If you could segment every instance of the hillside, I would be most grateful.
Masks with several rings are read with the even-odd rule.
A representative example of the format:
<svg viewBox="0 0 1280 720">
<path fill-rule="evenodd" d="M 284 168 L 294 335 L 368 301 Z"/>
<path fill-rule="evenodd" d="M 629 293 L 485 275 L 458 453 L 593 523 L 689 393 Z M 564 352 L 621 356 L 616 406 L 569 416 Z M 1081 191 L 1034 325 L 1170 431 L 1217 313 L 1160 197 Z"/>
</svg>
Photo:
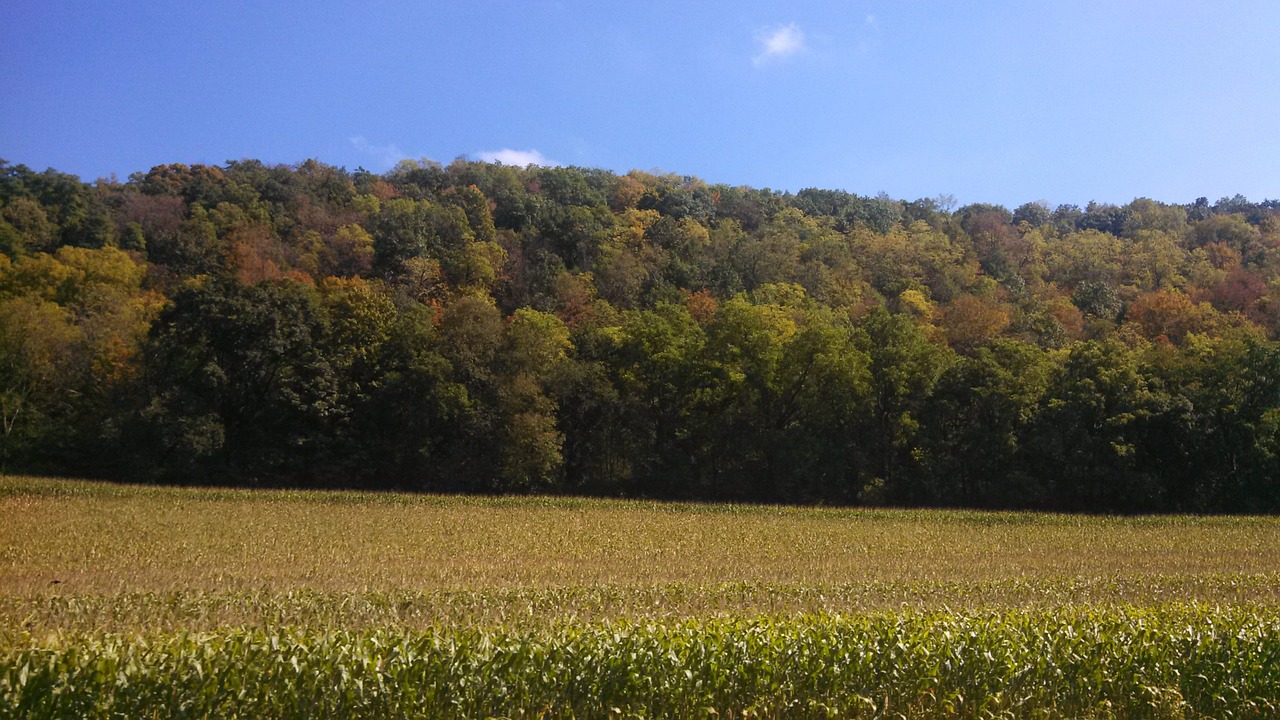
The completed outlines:
<svg viewBox="0 0 1280 720">
<path fill-rule="evenodd" d="M 1106 511 L 1275 512 L 1280 498 L 1280 203 L 1231 198 L 1177 205 L 1140 198 L 1123 206 L 953 206 L 947 199 L 904 201 L 813 188 L 791 194 L 647 173 L 468 162 L 405 162 L 383 175 L 310 162 L 282 167 L 244 159 L 219 166 L 166 165 L 117 181 L 87 184 L 70 175 L 0 163 L 0 468 L 139 481 L 502 493 L 525 492 L 801 503 L 924 505 Z"/>
</svg>

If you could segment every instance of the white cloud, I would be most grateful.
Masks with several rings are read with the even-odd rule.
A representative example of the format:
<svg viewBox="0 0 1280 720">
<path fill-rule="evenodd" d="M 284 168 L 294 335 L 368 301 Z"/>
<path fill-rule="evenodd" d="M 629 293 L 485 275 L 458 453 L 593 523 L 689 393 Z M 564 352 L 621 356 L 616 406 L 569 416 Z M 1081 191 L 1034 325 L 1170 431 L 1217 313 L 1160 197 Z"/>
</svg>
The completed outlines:
<svg viewBox="0 0 1280 720">
<path fill-rule="evenodd" d="M 505 148 L 497 151 L 483 151 L 477 154 L 483 162 L 491 163 L 496 162 L 505 165 L 524 167 L 530 165 L 535 165 L 547 167 L 558 166 L 562 164 L 544 157 L 537 149 L 519 150 Z"/>
<path fill-rule="evenodd" d="M 402 160 L 409 159 L 408 155 L 403 152 L 394 144 L 389 144 L 382 146 L 371 145 L 363 136 L 355 136 L 348 139 L 353 147 L 372 158 L 382 170 L 390 169 Z"/>
<path fill-rule="evenodd" d="M 763 65 L 772 60 L 785 58 L 795 54 L 805 49 L 805 36 L 795 23 L 759 32 L 756 39 L 761 45 L 761 52 L 753 58 L 753 64 L 758 67 Z"/>
</svg>

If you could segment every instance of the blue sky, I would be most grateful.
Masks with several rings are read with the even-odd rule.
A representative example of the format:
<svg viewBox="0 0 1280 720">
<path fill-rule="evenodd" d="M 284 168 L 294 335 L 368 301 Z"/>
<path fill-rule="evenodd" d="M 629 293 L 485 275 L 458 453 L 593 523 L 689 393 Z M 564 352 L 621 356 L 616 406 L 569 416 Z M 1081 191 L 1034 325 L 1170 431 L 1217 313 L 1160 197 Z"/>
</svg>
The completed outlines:
<svg viewBox="0 0 1280 720">
<path fill-rule="evenodd" d="M 1280 195 L 1280 1 L 1231 2 L 849 0 L 794 3 L 608 0 L 231 2 L 0 0 L 0 158 L 38 168 L 52 167 L 90 180 L 173 162 L 218 164 L 243 157 L 290 164 L 311 157 L 336 165 L 382 171 L 406 156 L 448 162 L 458 156 L 675 172 L 718 182 L 791 190 L 817 186 L 906 199 L 952 194 L 962 202 L 1122 203 L 1141 196 L 1175 203 L 1241 193 L 1256 201 Z"/>
</svg>

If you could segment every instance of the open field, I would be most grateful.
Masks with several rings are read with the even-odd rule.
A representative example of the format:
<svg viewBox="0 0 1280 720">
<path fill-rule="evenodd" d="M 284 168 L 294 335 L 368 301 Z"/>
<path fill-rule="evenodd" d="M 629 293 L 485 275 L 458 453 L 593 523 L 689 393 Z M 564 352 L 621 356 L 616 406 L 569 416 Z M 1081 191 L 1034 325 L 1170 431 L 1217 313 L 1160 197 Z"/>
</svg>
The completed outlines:
<svg viewBox="0 0 1280 720">
<path fill-rule="evenodd" d="M 316 492 L 179 489 L 11 477 L 0 479 L 0 712 L 95 716 L 150 707 L 162 693 L 177 693 L 191 702 L 188 714 L 388 716 L 388 707 L 418 707 L 405 716 L 482 716 L 524 710 L 555 716 L 598 716 L 604 696 L 632 716 L 686 715 L 707 707 L 772 716 L 824 716 L 837 695 L 842 715 L 977 717 L 1267 717 L 1280 663 L 1280 520 L 1254 517 L 1099 517 L 997 513 L 718 506 L 575 499 L 476 498 Z M 582 703 L 556 702 L 562 677 L 579 677 Z M 276 681 L 296 688 L 290 707 L 254 705 L 251 698 L 281 697 Z M 434 688 L 431 701 L 395 685 L 396 672 Z M 323 669 L 302 685 L 290 657 Z M 247 687 L 240 706 L 209 683 Z M 992 705 L 976 701 L 1004 687 L 1012 693 Z M 30 705 L 58 688 L 61 705 Z M 266 671 L 243 664 L 255 656 Z"/>
<path fill-rule="evenodd" d="M 914 609 L 965 609 L 1185 602 L 1280 605 L 1280 522 L 1269 518 L 1113 518 L 1031 514 L 718 506 L 575 499 L 473 498 L 319 492 L 178 489 L 7 477 L 0 486 L 0 618 L 6 627 L 36 631 L 80 629 L 128 631 L 136 627 L 199 630 L 248 624 L 366 627 L 576 622 L 601 620 Z"/>
<path fill-rule="evenodd" d="M 630 587 L 677 583 L 710 586 L 738 583 L 817 586 L 865 583 L 1094 582 L 1170 577 L 1251 577 L 1280 571 L 1280 519 L 1248 517 L 1097 517 L 1037 514 L 723 506 L 578 499 L 449 497 L 318 492 L 176 489 L 9 477 L 0 481 L 0 593 L 22 596 L 174 591 L 361 592 L 462 590 L 610 585 Z"/>
</svg>

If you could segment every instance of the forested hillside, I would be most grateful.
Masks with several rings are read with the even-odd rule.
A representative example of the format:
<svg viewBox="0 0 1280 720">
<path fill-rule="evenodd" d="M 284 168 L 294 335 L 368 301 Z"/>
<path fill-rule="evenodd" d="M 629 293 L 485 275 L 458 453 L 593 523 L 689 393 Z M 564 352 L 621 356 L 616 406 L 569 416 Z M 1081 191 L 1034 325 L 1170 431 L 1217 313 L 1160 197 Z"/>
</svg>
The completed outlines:
<svg viewBox="0 0 1280 720">
<path fill-rule="evenodd" d="M 954 205 L 946 199 L 903 201 L 812 188 L 794 194 L 705 183 L 692 177 L 469 162 L 405 162 L 383 176 L 310 162 L 274 167 L 247 159 L 214 166 L 163 165 L 120 182 L 83 183 L 75 176 L 0 163 L 0 469 L 170 482 L 590 494 L 762 501 L 1046 508 L 1079 511 L 1279 511 L 1280 480 L 1280 202 L 1235 198 L 1175 205 L 1140 198 L 1124 206 Z"/>
</svg>

